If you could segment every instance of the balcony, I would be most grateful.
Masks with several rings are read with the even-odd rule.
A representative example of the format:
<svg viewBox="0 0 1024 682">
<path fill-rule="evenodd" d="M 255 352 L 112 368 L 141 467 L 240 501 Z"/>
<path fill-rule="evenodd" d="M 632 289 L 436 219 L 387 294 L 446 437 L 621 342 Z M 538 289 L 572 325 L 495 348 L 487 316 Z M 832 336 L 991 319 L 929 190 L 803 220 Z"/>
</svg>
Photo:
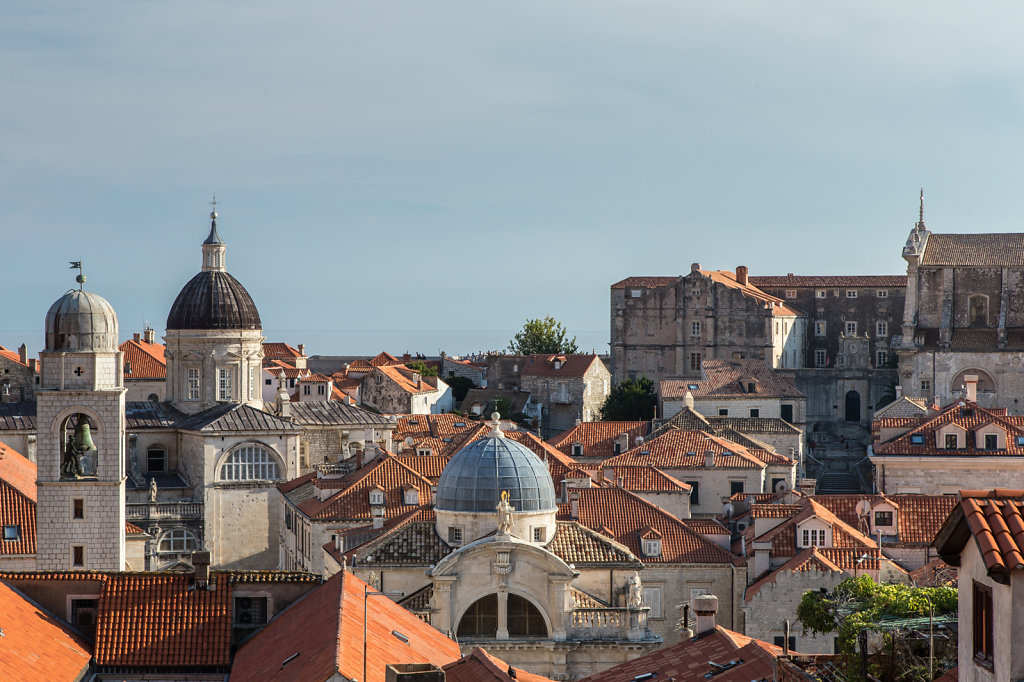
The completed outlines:
<svg viewBox="0 0 1024 682">
<path fill-rule="evenodd" d="M 658 635 L 653 635 L 647 628 L 648 607 L 633 608 L 597 607 L 575 608 L 572 612 L 571 624 L 567 633 L 570 640 L 623 640 L 636 641 L 658 639 Z"/>
<path fill-rule="evenodd" d="M 181 519 L 203 519 L 203 503 L 191 502 L 148 502 L 146 503 L 126 503 L 126 519 L 130 521 L 138 520 Z"/>
</svg>

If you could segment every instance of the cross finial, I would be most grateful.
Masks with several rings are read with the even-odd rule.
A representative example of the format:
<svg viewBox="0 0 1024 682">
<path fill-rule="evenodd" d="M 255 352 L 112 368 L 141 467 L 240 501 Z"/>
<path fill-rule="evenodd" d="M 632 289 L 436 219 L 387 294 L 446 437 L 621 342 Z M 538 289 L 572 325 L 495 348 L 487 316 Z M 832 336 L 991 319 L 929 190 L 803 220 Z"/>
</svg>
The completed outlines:
<svg viewBox="0 0 1024 682">
<path fill-rule="evenodd" d="M 214 192 L 212 200 L 210 204 L 212 208 L 210 216 L 212 220 L 216 220 L 217 216 L 216 209 L 217 202 L 216 201 L 215 193 Z"/>
</svg>

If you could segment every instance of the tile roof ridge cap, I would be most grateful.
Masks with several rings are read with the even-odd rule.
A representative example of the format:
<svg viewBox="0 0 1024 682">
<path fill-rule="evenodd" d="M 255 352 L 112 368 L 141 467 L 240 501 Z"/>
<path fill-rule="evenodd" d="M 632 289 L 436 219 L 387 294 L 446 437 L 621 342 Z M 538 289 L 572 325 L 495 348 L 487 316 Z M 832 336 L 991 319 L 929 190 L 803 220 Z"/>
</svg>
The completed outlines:
<svg viewBox="0 0 1024 682">
<path fill-rule="evenodd" d="M 506 670 L 502 670 L 494 661 L 498 659 L 489 653 L 481 646 L 475 646 L 468 656 L 473 658 L 479 662 L 490 672 L 500 679 L 509 679 Z M 455 663 L 464 659 L 458 659 Z"/>
</svg>

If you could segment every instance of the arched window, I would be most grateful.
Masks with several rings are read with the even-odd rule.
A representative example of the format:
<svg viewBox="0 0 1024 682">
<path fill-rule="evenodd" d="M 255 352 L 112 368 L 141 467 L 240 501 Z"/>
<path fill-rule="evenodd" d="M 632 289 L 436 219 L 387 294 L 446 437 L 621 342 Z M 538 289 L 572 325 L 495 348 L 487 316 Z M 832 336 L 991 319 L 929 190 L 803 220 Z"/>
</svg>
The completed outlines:
<svg viewBox="0 0 1024 682">
<path fill-rule="evenodd" d="M 187 553 L 199 550 L 199 544 L 197 539 L 193 533 L 186 529 L 182 528 L 175 528 L 164 533 L 159 540 L 158 548 L 158 552 L 163 553 Z"/>
<path fill-rule="evenodd" d="M 497 594 L 492 594 L 484 597 L 472 604 L 463 615 L 458 627 L 457 637 L 484 638 L 495 638 L 497 633 Z"/>
<path fill-rule="evenodd" d="M 249 444 L 240 447 L 231 452 L 221 465 L 220 480 L 229 481 L 274 480 L 279 478 L 277 461 L 272 453 L 266 448 L 257 444 Z"/>
<path fill-rule="evenodd" d="M 965 391 L 965 377 L 968 375 L 974 375 L 978 377 L 977 391 L 987 391 L 994 392 L 996 389 L 993 378 L 986 372 L 979 369 L 974 368 L 961 371 L 956 375 L 951 383 L 950 388 L 951 392 Z"/>
<path fill-rule="evenodd" d="M 546 622 L 539 610 L 526 598 L 513 594 L 507 594 L 507 629 L 510 637 L 548 637 Z M 491 594 L 482 598 L 469 607 L 463 615 L 458 627 L 458 636 L 472 638 L 495 638 L 499 626 L 497 610 L 497 594 Z"/>
<path fill-rule="evenodd" d="M 508 594 L 507 615 L 509 637 L 547 637 L 547 628 L 543 617 L 539 611 L 529 600 L 514 594 Z"/>
</svg>

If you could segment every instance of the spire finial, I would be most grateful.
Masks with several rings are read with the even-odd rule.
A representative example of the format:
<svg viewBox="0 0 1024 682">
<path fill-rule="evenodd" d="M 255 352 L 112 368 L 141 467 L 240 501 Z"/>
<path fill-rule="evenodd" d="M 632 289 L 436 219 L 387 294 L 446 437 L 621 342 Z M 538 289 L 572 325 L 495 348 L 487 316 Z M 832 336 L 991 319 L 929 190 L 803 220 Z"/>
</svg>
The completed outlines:
<svg viewBox="0 0 1024 682">
<path fill-rule="evenodd" d="M 214 193 L 213 199 L 210 203 L 212 209 L 210 213 L 211 225 L 210 232 L 208 237 L 204 244 L 222 244 L 224 243 L 219 236 L 217 229 L 216 220 L 218 216 L 216 209 L 217 204 L 215 195 Z"/>
<path fill-rule="evenodd" d="M 924 212 L 923 188 L 921 187 L 919 196 L 920 198 L 919 216 L 918 229 L 925 229 Z"/>
<path fill-rule="evenodd" d="M 214 192 L 212 200 L 210 204 L 212 208 L 210 215 L 212 221 L 216 222 L 215 221 L 218 216 L 216 212 L 216 204 L 217 206 L 216 198 Z"/>
<path fill-rule="evenodd" d="M 76 277 L 76 281 L 80 286 L 80 291 L 84 290 L 84 285 L 86 278 L 84 275 L 82 265 L 82 261 L 70 261 L 70 269 L 78 269 L 79 273 Z"/>
</svg>

